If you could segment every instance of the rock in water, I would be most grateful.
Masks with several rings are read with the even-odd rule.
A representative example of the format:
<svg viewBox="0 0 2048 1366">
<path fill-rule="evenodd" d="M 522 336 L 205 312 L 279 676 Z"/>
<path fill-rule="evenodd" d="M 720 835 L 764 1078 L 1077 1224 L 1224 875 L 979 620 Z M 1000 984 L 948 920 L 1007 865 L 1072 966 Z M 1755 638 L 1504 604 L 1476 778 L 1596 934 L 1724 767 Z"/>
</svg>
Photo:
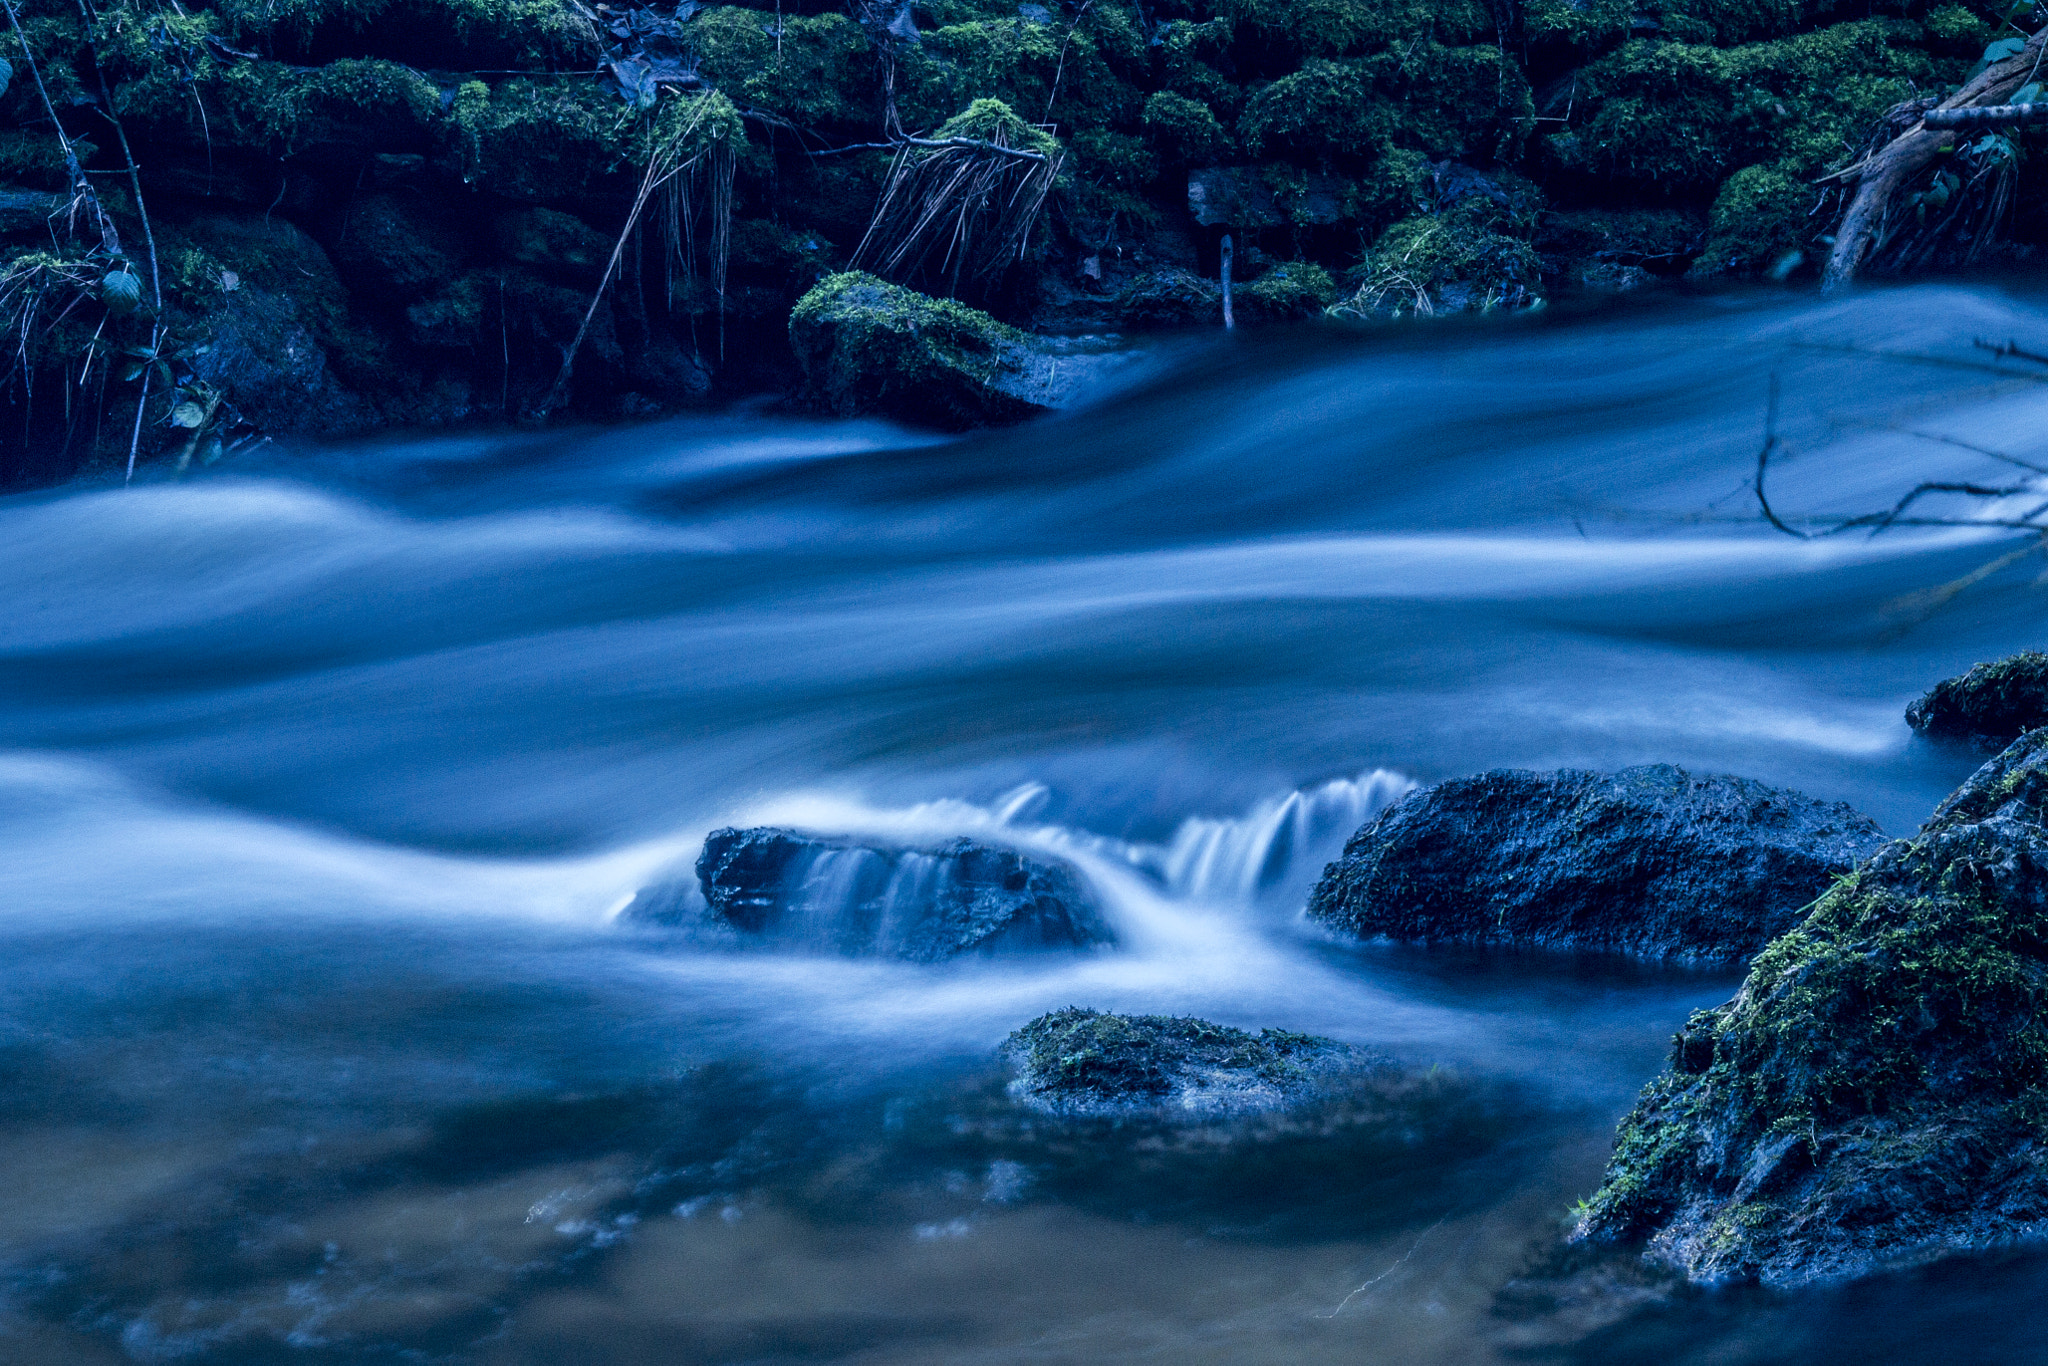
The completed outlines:
<svg viewBox="0 0 2048 1366">
<path fill-rule="evenodd" d="M 1067 865 L 960 838 L 933 848 L 895 848 L 774 828 L 726 829 L 710 834 L 694 867 L 711 919 L 751 938 L 845 954 L 934 962 L 967 954 L 1091 945 L 1115 940 L 1077 874 Z M 626 914 L 658 923 L 681 924 L 691 913 L 682 888 L 671 882 L 642 890 Z"/>
<path fill-rule="evenodd" d="M 1736 998 L 1718 1009 L 1695 1013 L 1675 1040 L 1671 1069 L 1652 1083 L 1622 1125 L 1604 1183 L 1584 1209 L 1575 1237 L 1587 1241 L 1646 1241 L 1648 1257 L 1701 1282 L 1752 1279 L 1779 1286 L 1845 1279 L 1897 1265 L 2040 1238 L 2048 1216 L 2048 761 L 2048 731 L 2036 731 L 2009 746 L 1944 803 L 1914 840 L 1890 845 L 1822 900 L 1807 921 L 1760 952 Z"/>
<path fill-rule="evenodd" d="M 1033 337 L 956 301 L 936 299 L 857 271 L 828 276 L 797 303 L 790 319 L 790 340 L 803 372 L 805 398 L 838 416 L 878 414 L 908 422 L 951 429 L 1017 422 L 1044 413 L 1115 361 L 1100 345 Z"/>
<path fill-rule="evenodd" d="M 1385 1071 L 1384 1060 L 1333 1040 L 1269 1028 L 1256 1034 L 1190 1017 L 1128 1016 L 1071 1007 L 1040 1017 L 1012 1034 L 1002 1048 L 1019 1074 L 1012 1090 L 1033 1107 L 1066 1115 L 1178 1111 L 1200 1116 L 1235 1114 L 1283 1108 L 1319 1096 L 1335 1076 Z"/>
<path fill-rule="evenodd" d="M 1737 777 L 1693 775 L 1667 764 L 1616 772 L 1499 770 L 1412 793 L 1359 831 L 1325 872 L 1308 902 L 1310 917 L 1355 934 L 1418 943 L 1483 943 L 1626 952 L 1653 958 L 1720 959 L 1746 957 L 1789 928 L 1830 883 L 1885 843 L 1875 824 L 1850 807 Z"/>
<path fill-rule="evenodd" d="M 1963 675 L 1940 682 L 1910 706 L 1905 715 L 1910 726 L 1934 738 L 1975 742 L 1992 749 L 2008 744 L 2029 729 L 2048 724 L 2048 654 L 2030 651 L 1975 665 Z"/>
</svg>

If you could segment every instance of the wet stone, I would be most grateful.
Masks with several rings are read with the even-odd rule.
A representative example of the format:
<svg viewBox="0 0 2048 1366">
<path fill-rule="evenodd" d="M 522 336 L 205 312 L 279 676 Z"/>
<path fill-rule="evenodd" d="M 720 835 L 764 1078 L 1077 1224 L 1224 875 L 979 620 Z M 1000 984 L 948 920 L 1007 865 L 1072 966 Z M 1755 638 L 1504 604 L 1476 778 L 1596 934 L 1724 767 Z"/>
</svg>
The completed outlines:
<svg viewBox="0 0 2048 1366">
<path fill-rule="evenodd" d="M 745 942 L 929 963 L 971 955 L 1083 947 L 1115 941 L 1080 874 L 1064 863 L 958 837 L 931 847 L 904 847 L 774 828 L 725 829 L 711 833 L 695 866 L 695 878 L 666 880 L 642 890 L 625 912 L 627 918 L 655 924 L 684 925 L 705 920 L 737 933 Z"/>
</svg>

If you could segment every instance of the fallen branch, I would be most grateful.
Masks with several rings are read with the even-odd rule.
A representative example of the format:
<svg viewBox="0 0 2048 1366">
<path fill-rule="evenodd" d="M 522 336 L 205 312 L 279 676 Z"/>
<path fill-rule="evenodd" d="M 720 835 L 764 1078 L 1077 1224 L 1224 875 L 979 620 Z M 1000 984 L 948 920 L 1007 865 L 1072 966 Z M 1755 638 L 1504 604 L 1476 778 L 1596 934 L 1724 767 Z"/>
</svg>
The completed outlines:
<svg viewBox="0 0 2048 1366">
<path fill-rule="evenodd" d="M 2019 126 L 2032 123 L 2048 123 L 2048 103 L 2025 103 L 1952 109 L 1940 108 L 1928 111 L 1923 120 L 1925 127 L 1933 129 L 1983 128 Z"/>
</svg>

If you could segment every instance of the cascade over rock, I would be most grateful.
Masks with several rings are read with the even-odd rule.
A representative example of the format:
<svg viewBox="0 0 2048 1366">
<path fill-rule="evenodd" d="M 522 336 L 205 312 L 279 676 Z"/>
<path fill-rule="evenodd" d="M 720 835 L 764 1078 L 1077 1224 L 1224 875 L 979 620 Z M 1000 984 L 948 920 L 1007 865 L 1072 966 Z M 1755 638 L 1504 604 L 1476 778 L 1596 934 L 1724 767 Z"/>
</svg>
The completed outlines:
<svg viewBox="0 0 2048 1366">
<path fill-rule="evenodd" d="M 642 890 L 624 914 L 634 919 L 675 926 L 701 914 L 753 941 L 852 955 L 932 962 L 978 953 L 1081 947 L 1115 941 L 1079 874 L 1066 864 L 960 838 L 929 848 L 902 847 L 772 828 L 725 829 L 710 834 L 694 869 L 706 910 L 697 911 L 688 884 L 671 880 Z"/>
<path fill-rule="evenodd" d="M 1648 765 L 1608 774 L 1578 770 L 1501 770 L 1449 781 L 1411 794 L 1361 829 L 1326 871 L 1309 900 L 1309 917 L 1351 934 L 1417 943 L 1477 943 L 1625 952 L 1653 958 L 1726 959 L 1746 957 L 1791 926 L 1831 882 L 1885 842 L 1874 823 L 1850 807 L 1742 778 L 1693 774 L 1669 765 Z"/>
</svg>

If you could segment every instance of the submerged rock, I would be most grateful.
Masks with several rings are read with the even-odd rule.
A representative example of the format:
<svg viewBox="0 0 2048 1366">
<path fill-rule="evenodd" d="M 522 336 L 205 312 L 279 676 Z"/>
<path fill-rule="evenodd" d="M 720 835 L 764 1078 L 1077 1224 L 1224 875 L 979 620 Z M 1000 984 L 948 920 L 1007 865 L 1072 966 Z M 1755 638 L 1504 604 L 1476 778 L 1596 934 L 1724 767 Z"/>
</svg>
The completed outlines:
<svg viewBox="0 0 2048 1366">
<path fill-rule="evenodd" d="M 1311 893 L 1310 918 L 1357 935 L 1420 943 L 1482 943 L 1625 952 L 1653 958 L 1722 959 L 1746 957 L 1786 930 L 1828 885 L 1885 842 L 1875 823 L 1848 806 L 1734 776 L 1696 776 L 1670 765 L 1647 765 L 1617 772 L 1501 770 L 1451 781 L 1409 795 L 1356 833 Z"/>
<path fill-rule="evenodd" d="M 1757 1280 L 1776 1286 L 1845 1279 L 1936 1257 L 2039 1239 L 2048 1217 L 2048 764 L 2048 730 L 2018 739 L 1947 800 L 1914 840 L 1890 845 L 1826 896 L 1806 921 L 1761 952 L 1732 1002 L 1694 1015 L 1675 1039 L 1671 1069 L 1651 1084 L 1621 1127 L 1603 1186 L 1585 1206 L 1574 1237 L 1583 1242 L 1644 1242 L 1648 1258 L 1698 1281 Z"/>
<path fill-rule="evenodd" d="M 1906 719 L 1914 729 L 1935 738 L 1975 742 L 1991 747 L 2005 745 L 2028 730 L 2048 723 L 2048 654 L 2030 651 L 1975 665 L 1961 676 L 1941 681 L 1907 708 Z"/>
<path fill-rule="evenodd" d="M 908 422 L 952 429 L 1017 422 L 1047 412 L 1103 369 L 1104 346 L 1034 337 L 953 300 L 936 299 L 857 271 L 828 276 L 798 302 L 790 318 L 789 337 L 803 374 L 804 398 L 838 416 L 878 414 Z"/>
<path fill-rule="evenodd" d="M 978 953 L 1086 946 L 1115 940 L 1077 874 L 1067 865 L 960 838 L 929 848 L 892 847 L 774 828 L 725 829 L 710 834 L 694 868 L 709 918 L 749 938 L 846 954 L 932 962 Z M 625 914 L 652 923 L 681 924 L 699 914 L 684 885 L 672 881 L 642 890 Z"/>
<path fill-rule="evenodd" d="M 1153 1015 L 1127 1016 L 1073 1006 L 1038 1018 L 1012 1034 L 1002 1047 L 1018 1073 L 1012 1091 L 1034 1107 L 1059 1113 L 1186 1112 L 1200 1116 L 1280 1109 L 1323 1095 L 1333 1078 L 1386 1071 L 1383 1059 L 1329 1039 L 1269 1028 L 1256 1034 L 1194 1018 Z"/>
</svg>

